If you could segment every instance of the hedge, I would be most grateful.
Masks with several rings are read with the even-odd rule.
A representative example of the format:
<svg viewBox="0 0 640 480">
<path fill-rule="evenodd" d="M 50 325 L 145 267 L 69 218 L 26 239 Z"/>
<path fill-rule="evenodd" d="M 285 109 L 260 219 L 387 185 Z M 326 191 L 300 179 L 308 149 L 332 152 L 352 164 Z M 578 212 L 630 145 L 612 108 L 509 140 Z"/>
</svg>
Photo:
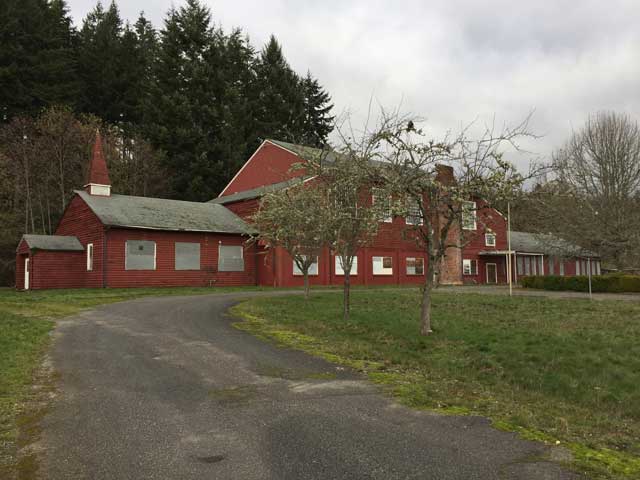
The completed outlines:
<svg viewBox="0 0 640 480">
<path fill-rule="evenodd" d="M 588 292 L 588 276 L 528 276 L 524 277 L 520 277 L 520 283 L 523 287 L 547 290 L 568 291 Z M 609 293 L 640 292 L 640 275 L 611 274 L 605 275 L 592 276 L 592 291 Z"/>
</svg>

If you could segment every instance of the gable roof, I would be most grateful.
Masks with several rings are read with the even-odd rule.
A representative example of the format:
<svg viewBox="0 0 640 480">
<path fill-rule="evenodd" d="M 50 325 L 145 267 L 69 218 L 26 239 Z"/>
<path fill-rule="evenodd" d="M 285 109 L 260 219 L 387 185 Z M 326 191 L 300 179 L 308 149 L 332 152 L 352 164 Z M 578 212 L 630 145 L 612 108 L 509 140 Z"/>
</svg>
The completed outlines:
<svg viewBox="0 0 640 480">
<path fill-rule="evenodd" d="M 525 253 L 542 253 L 550 255 L 569 257 L 573 256 L 582 257 L 600 257 L 597 253 L 586 250 L 579 246 L 565 240 L 549 234 L 538 234 L 523 232 L 511 231 L 511 248 L 515 251 Z"/>
<path fill-rule="evenodd" d="M 84 251 L 84 248 L 78 239 L 74 236 L 41 235 L 29 234 L 25 234 L 22 238 L 27 244 L 30 249 L 61 251 Z"/>
<path fill-rule="evenodd" d="M 301 183 L 305 180 L 305 177 L 296 177 L 285 181 L 273 184 L 261 186 L 256 188 L 242 191 L 237 193 L 215 198 L 209 201 L 209 203 L 220 204 L 222 205 L 239 201 L 259 198 L 267 194 L 284 189 L 296 184 Z"/>
<path fill-rule="evenodd" d="M 175 231 L 209 232 L 239 234 L 250 234 L 255 231 L 239 217 L 222 205 L 211 203 L 192 202 L 154 198 L 120 195 L 115 194 L 108 197 L 104 196 L 93 196 L 84 191 L 75 191 L 79 195 L 104 225 L 130 228 Z"/>
<path fill-rule="evenodd" d="M 99 130 L 97 130 L 92 156 L 90 163 L 89 174 L 87 184 L 111 185 L 107 167 L 103 152 L 102 142 L 102 138 Z"/>
</svg>

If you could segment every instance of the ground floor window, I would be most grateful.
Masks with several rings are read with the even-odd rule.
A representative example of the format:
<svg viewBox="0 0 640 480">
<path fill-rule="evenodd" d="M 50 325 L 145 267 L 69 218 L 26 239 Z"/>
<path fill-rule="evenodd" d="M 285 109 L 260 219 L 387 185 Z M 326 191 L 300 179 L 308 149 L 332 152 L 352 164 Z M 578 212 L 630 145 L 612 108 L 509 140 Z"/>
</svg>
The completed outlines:
<svg viewBox="0 0 640 480">
<path fill-rule="evenodd" d="M 86 267 L 87 271 L 92 271 L 93 269 L 94 247 L 93 243 L 92 243 L 87 244 L 86 256 L 87 254 L 86 261 Z"/>
<path fill-rule="evenodd" d="M 200 243 L 175 242 L 175 270 L 200 270 Z"/>
<path fill-rule="evenodd" d="M 128 240 L 125 244 L 125 270 L 156 270 L 156 244 L 154 241 L 140 240 Z"/>
<path fill-rule="evenodd" d="M 467 259 L 463 259 L 463 275 L 477 275 L 478 273 L 478 262 L 477 260 Z"/>
<path fill-rule="evenodd" d="M 243 247 L 240 245 L 219 245 L 218 271 L 223 272 L 240 272 L 244 271 Z"/>
<path fill-rule="evenodd" d="M 344 270 L 342 262 L 342 257 L 336 254 L 335 259 L 335 275 L 345 275 Z M 351 268 L 350 275 L 357 275 L 358 271 L 358 259 L 355 255 L 352 260 L 352 264 Z"/>
<path fill-rule="evenodd" d="M 520 256 L 518 256 L 516 261 L 517 267 L 517 274 L 520 275 L 524 275 L 524 257 Z"/>
<path fill-rule="evenodd" d="M 549 257 L 548 260 L 548 271 L 549 275 L 555 275 L 555 257 Z"/>
<path fill-rule="evenodd" d="M 407 257 L 406 262 L 406 271 L 407 275 L 424 275 L 424 258 L 418 257 Z"/>
<path fill-rule="evenodd" d="M 565 263 L 564 259 L 561 258 L 559 264 L 559 274 L 560 276 L 564 276 L 565 274 Z"/>
<path fill-rule="evenodd" d="M 393 261 L 392 257 L 388 256 L 372 256 L 373 275 L 393 275 Z"/>
<path fill-rule="evenodd" d="M 308 271 L 308 275 L 318 275 L 318 257 L 316 256 L 313 261 L 313 262 L 310 266 Z M 293 263 L 293 276 L 302 276 L 303 274 L 302 270 L 298 266 L 294 258 Z M 300 256 L 305 260 L 308 258 L 305 254 Z"/>
</svg>

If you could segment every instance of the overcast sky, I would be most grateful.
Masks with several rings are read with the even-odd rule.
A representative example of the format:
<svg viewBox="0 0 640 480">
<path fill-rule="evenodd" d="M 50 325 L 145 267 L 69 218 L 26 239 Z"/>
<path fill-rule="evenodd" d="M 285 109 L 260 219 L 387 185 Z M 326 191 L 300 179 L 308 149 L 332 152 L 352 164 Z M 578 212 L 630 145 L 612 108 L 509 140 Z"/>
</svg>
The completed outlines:
<svg viewBox="0 0 640 480">
<path fill-rule="evenodd" d="M 248 33 L 254 46 L 261 48 L 271 33 L 276 34 L 293 68 L 302 74 L 310 70 L 332 95 L 337 112 L 351 111 L 356 123 L 363 122 L 371 98 L 390 109 L 402 103 L 402 110 L 427 118 L 426 126 L 439 136 L 475 119 L 515 124 L 535 109 L 532 127 L 542 138 L 525 147 L 546 158 L 592 112 L 607 109 L 628 113 L 637 119 L 640 109 L 640 2 L 636 0 L 539 0 L 526 2 L 510 0 L 355 1 L 351 0 L 298 1 L 286 0 L 204 0 L 211 8 L 215 22 L 227 30 L 238 25 Z M 184 4 L 182 0 L 120 0 L 118 4 L 123 18 L 134 22 L 141 9 L 156 26 L 161 26 L 167 9 Z M 77 26 L 95 4 L 95 0 L 67 0 Z"/>
</svg>

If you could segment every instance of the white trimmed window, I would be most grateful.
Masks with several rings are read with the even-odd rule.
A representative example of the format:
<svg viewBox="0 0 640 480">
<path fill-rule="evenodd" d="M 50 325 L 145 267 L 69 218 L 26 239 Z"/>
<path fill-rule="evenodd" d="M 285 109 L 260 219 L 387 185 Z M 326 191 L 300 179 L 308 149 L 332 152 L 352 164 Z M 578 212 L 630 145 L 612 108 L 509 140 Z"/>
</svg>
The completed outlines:
<svg viewBox="0 0 640 480">
<path fill-rule="evenodd" d="M 88 245 L 87 243 L 86 256 L 86 267 L 87 271 L 92 271 L 93 269 L 94 246 L 94 244 L 93 243 L 89 243 Z"/>
<path fill-rule="evenodd" d="M 318 257 L 316 256 L 313 262 L 310 266 L 308 272 L 308 276 L 318 276 Z M 303 274 L 302 270 L 298 266 L 294 258 L 293 263 L 293 276 L 302 276 Z M 300 256 L 306 261 L 307 257 L 305 254 Z"/>
<path fill-rule="evenodd" d="M 336 254 L 335 259 L 335 275 L 339 275 L 341 276 L 345 274 L 342 263 L 342 257 Z M 353 256 L 352 263 L 350 275 L 357 275 L 358 271 L 358 256 Z"/>
<path fill-rule="evenodd" d="M 175 242 L 175 270 L 200 270 L 200 243 Z"/>
<path fill-rule="evenodd" d="M 387 223 L 391 223 L 393 218 L 392 215 L 392 198 L 390 195 L 386 195 L 381 189 L 373 188 L 372 191 L 372 205 L 382 202 L 382 211 L 381 220 Z"/>
<path fill-rule="evenodd" d="M 476 202 L 468 201 L 462 202 L 462 228 L 465 230 L 476 230 L 477 226 L 476 219 L 476 215 L 477 211 Z"/>
<path fill-rule="evenodd" d="M 463 275 L 477 275 L 478 273 L 478 262 L 477 260 L 469 259 L 463 259 Z"/>
<path fill-rule="evenodd" d="M 243 247 L 240 245 L 219 245 L 218 267 L 218 271 L 223 272 L 243 272 L 244 268 Z"/>
<path fill-rule="evenodd" d="M 595 274 L 597 275 L 601 275 L 601 268 L 600 261 L 596 261 L 595 264 Z"/>
<path fill-rule="evenodd" d="M 156 244 L 154 241 L 140 240 L 128 240 L 125 244 L 125 270 L 156 270 Z"/>
<path fill-rule="evenodd" d="M 496 246 L 496 234 L 494 233 L 486 233 L 485 236 L 485 246 L 494 247 Z"/>
<path fill-rule="evenodd" d="M 407 215 L 405 221 L 407 225 L 423 225 L 422 211 L 418 202 L 414 199 L 409 199 L 407 207 Z"/>
<path fill-rule="evenodd" d="M 559 264 L 559 272 L 560 276 L 564 276 L 565 274 L 565 263 L 564 259 L 561 258 Z"/>
<path fill-rule="evenodd" d="M 517 268 L 517 274 L 520 275 L 524 275 L 524 257 L 520 256 L 517 256 L 516 262 Z"/>
<path fill-rule="evenodd" d="M 372 256 L 373 275 L 393 275 L 393 261 L 392 257 L 388 256 Z"/>
<path fill-rule="evenodd" d="M 424 258 L 418 257 L 406 257 L 406 275 L 424 275 Z"/>
<path fill-rule="evenodd" d="M 581 268 L 580 270 L 581 265 L 580 260 L 576 260 L 576 275 L 580 275 L 581 273 Z"/>
</svg>

